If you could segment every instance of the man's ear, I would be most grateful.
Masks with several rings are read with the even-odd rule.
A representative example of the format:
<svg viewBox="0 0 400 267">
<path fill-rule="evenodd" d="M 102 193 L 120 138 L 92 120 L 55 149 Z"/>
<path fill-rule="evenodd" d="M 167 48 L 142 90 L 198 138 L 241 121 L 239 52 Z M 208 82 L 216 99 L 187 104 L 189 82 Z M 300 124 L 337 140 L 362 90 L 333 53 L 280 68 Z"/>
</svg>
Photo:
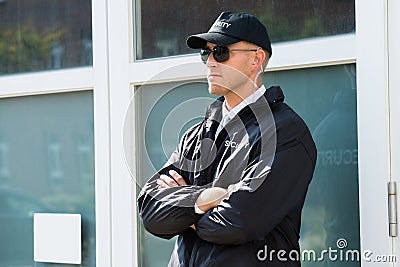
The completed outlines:
<svg viewBox="0 0 400 267">
<path fill-rule="evenodd" d="M 264 67 L 262 66 L 265 59 L 266 55 L 265 51 L 260 47 L 259 47 L 256 52 L 255 55 L 256 53 L 255 59 L 254 57 L 253 63 L 252 63 L 255 70 L 259 70 L 261 66 L 262 69 Z"/>
</svg>

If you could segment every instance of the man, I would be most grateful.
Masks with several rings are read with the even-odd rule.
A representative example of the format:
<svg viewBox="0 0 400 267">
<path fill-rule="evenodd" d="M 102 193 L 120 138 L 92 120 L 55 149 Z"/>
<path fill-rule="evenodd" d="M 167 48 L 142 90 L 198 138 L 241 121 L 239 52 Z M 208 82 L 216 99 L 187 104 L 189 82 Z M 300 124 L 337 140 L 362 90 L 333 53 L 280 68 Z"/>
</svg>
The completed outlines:
<svg viewBox="0 0 400 267">
<path fill-rule="evenodd" d="M 284 97 L 280 87 L 272 87 L 267 90 L 262 85 L 261 76 L 272 53 L 270 41 L 265 26 L 254 16 L 247 14 L 224 12 L 217 19 L 208 32 L 191 36 L 186 40 L 189 47 L 201 50 L 201 56 L 208 69 L 209 92 L 220 97 L 208 107 L 204 120 L 187 131 L 176 150 L 162 169 L 149 180 L 142 189 L 138 201 L 140 215 L 147 230 L 156 236 L 167 239 L 179 235 L 168 266 L 202 266 L 299 266 L 299 237 L 301 214 L 307 190 L 314 170 L 316 159 L 316 149 L 308 128 L 297 114 L 283 102 Z"/>
</svg>

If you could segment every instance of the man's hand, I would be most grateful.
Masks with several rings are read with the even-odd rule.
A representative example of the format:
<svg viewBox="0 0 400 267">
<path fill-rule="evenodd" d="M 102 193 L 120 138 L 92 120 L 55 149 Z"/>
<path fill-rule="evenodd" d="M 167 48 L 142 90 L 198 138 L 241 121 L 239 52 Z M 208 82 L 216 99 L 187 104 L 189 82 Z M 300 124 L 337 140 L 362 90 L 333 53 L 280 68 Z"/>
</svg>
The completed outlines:
<svg viewBox="0 0 400 267">
<path fill-rule="evenodd" d="M 204 190 L 199 196 L 196 201 L 197 206 L 203 211 L 205 212 L 208 210 L 213 208 L 218 205 L 224 198 L 228 197 L 228 190 L 220 187 L 213 187 Z M 169 174 L 171 176 L 164 175 L 160 175 L 160 179 L 157 179 L 157 184 L 159 189 L 164 188 L 170 188 L 180 186 L 186 186 L 187 184 L 182 176 L 175 171 L 170 169 Z M 195 225 L 189 226 L 195 230 Z"/>
<path fill-rule="evenodd" d="M 220 203 L 223 199 L 228 197 L 228 190 L 220 187 L 210 187 L 212 188 L 205 189 L 199 196 L 196 201 L 196 203 L 199 208 L 200 209 L 205 212 L 219 205 Z"/>
<path fill-rule="evenodd" d="M 229 196 L 228 192 L 229 191 L 225 189 L 220 187 L 214 187 L 206 189 L 199 195 L 199 196 L 196 201 L 196 205 L 197 205 L 199 209 L 205 212 L 219 205 L 220 202 L 225 198 Z M 194 224 L 190 226 L 192 229 L 196 230 L 196 228 Z"/>
<path fill-rule="evenodd" d="M 182 176 L 179 174 L 174 170 L 170 170 L 169 173 L 170 176 L 164 175 L 160 175 L 160 177 L 157 181 L 158 188 L 168 188 L 180 186 L 186 186 L 187 184 Z"/>
<path fill-rule="evenodd" d="M 160 175 L 160 177 L 157 181 L 158 188 L 168 188 L 180 186 L 186 186 L 187 184 L 182 176 L 179 174 L 174 170 L 170 170 L 169 173 L 170 177 L 166 175 Z M 196 230 L 194 224 L 190 226 L 190 227 L 195 230 Z"/>
</svg>

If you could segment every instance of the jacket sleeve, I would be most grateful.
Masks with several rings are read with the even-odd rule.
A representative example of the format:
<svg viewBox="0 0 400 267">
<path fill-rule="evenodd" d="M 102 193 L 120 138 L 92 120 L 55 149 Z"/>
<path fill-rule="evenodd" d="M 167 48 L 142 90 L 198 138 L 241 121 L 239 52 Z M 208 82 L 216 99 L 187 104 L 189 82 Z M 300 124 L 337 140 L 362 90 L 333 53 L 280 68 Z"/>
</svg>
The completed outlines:
<svg viewBox="0 0 400 267">
<path fill-rule="evenodd" d="M 174 152 L 165 166 L 158 172 L 145 184 L 140 193 L 138 199 L 138 206 L 139 214 L 142 219 L 145 229 L 151 233 L 159 237 L 169 239 L 185 230 L 197 221 L 202 216 L 194 212 L 194 205 L 198 196 L 205 188 L 198 186 L 190 185 L 159 189 L 156 180 L 163 174 L 168 175 L 169 170 L 175 170 L 185 178 L 185 172 L 179 169 L 177 164 L 181 157 L 182 146 L 183 140 L 180 145 Z M 185 179 L 187 184 L 191 184 L 189 180 Z"/>
<path fill-rule="evenodd" d="M 194 206 L 198 196 L 204 189 L 198 186 L 182 186 L 170 188 L 158 189 L 154 176 L 145 186 L 142 190 L 138 199 L 139 212 L 146 230 L 159 237 L 169 239 L 185 230 L 197 221 L 201 215 L 195 213 Z"/>
<path fill-rule="evenodd" d="M 300 139 L 285 145 L 283 149 L 276 151 L 274 162 L 269 173 L 261 185 L 255 191 L 245 190 L 238 190 L 234 192 L 218 206 L 204 214 L 196 224 L 197 235 L 201 238 L 209 242 L 219 244 L 241 244 L 253 240 L 263 238 L 277 226 L 288 214 L 297 209 L 301 210 L 312 174 L 314 169 L 316 157 L 316 152 L 314 144 L 310 136 L 307 144 L 304 144 Z"/>
</svg>

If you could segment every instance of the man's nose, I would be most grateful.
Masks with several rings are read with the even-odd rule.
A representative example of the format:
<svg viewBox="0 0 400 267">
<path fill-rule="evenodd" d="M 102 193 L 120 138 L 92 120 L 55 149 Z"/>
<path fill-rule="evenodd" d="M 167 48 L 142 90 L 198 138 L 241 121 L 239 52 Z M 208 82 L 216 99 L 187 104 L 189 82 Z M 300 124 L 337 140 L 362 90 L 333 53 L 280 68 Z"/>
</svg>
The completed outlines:
<svg viewBox="0 0 400 267">
<path fill-rule="evenodd" d="M 214 53 L 211 53 L 208 58 L 206 64 L 207 67 L 212 68 L 210 67 L 215 67 L 217 63 L 217 62 L 214 57 L 213 54 Z"/>
</svg>

